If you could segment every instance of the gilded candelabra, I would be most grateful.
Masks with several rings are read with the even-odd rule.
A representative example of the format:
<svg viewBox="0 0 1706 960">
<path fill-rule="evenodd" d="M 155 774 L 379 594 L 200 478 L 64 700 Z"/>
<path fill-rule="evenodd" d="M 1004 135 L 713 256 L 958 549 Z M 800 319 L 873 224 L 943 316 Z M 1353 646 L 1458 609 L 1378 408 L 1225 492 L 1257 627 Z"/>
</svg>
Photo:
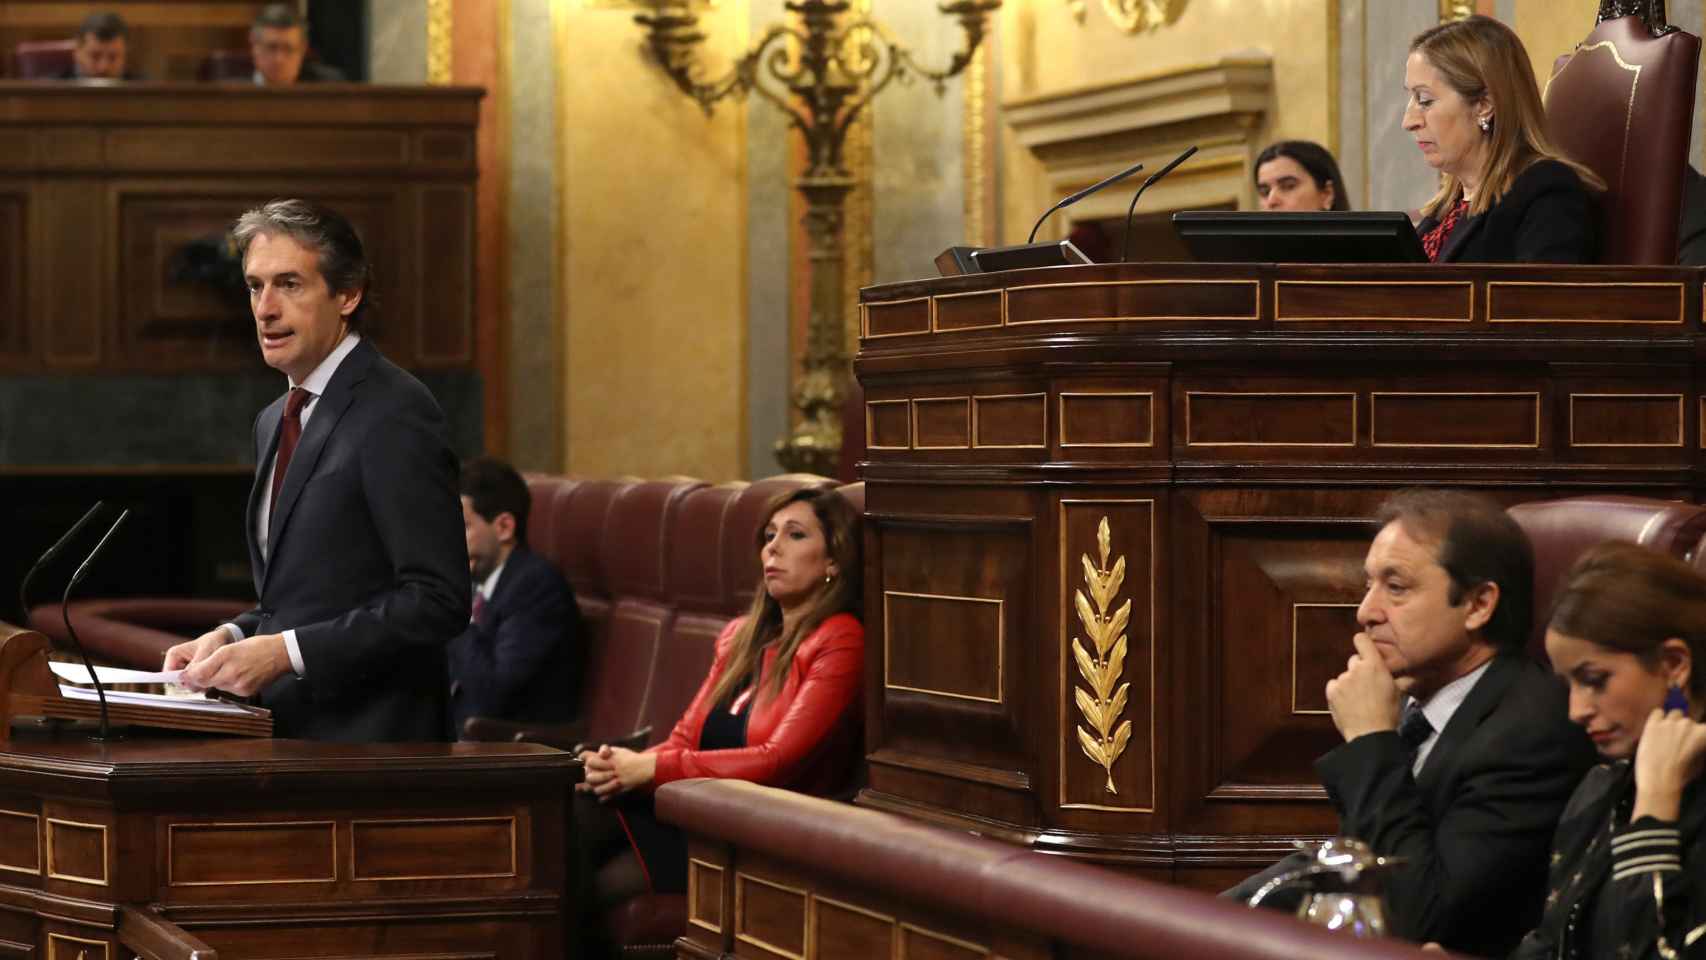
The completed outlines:
<svg viewBox="0 0 1706 960">
<path fill-rule="evenodd" d="M 778 459 L 786 469 L 832 475 L 842 442 L 840 407 L 848 372 L 842 295 L 845 265 L 843 228 L 845 200 L 855 185 L 844 164 L 843 150 L 848 130 L 869 102 L 894 80 L 921 76 L 942 93 L 947 80 L 967 68 L 984 36 L 986 16 L 1000 6 L 1001 0 L 950 0 L 937 5 L 942 14 L 958 19 L 965 34 L 964 46 L 941 71 L 924 67 L 880 24 L 866 16 L 847 17 L 848 0 L 791 0 L 783 6 L 797 17 L 797 25 L 774 24 L 722 77 L 706 80 L 696 52 L 705 37 L 687 3 L 676 0 L 647 0 L 651 10 L 634 18 L 648 30 L 648 42 L 655 59 L 683 92 L 694 98 L 709 115 L 718 101 L 755 92 L 782 110 L 807 141 L 808 168 L 793 184 L 805 197 L 811 283 L 808 333 L 802 372 L 792 396 L 799 423 L 775 448 Z"/>
</svg>

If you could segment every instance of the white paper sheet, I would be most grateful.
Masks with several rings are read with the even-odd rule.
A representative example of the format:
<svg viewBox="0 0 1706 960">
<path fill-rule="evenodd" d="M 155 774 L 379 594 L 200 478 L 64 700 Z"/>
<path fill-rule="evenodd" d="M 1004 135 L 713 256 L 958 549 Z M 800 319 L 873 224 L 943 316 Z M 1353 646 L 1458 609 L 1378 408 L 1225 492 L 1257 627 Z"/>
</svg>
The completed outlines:
<svg viewBox="0 0 1706 960">
<path fill-rule="evenodd" d="M 182 697 L 124 691 L 107 691 L 107 699 L 109 703 L 153 706 L 182 711 L 244 716 L 252 715 L 254 711 L 240 704 L 198 697 Z M 60 685 L 60 691 L 65 698 L 87 701 L 98 701 L 98 696 L 94 688 Z"/>
<path fill-rule="evenodd" d="M 97 666 L 94 674 L 104 684 L 127 683 L 178 683 L 182 671 L 144 671 L 111 667 Z M 61 679 L 73 683 L 89 684 L 93 682 L 87 669 L 80 664 L 50 661 L 49 666 L 53 673 Z"/>
</svg>

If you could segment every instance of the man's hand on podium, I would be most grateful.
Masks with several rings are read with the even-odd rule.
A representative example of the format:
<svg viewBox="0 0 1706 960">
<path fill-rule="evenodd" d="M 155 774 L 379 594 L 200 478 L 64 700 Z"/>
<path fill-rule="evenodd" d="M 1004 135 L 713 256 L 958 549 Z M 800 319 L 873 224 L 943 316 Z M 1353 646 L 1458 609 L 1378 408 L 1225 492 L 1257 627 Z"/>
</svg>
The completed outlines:
<svg viewBox="0 0 1706 960">
<path fill-rule="evenodd" d="M 253 695 L 292 669 L 283 634 L 268 634 L 231 642 L 230 634 L 221 626 L 197 639 L 168 648 L 163 669 L 183 669 L 180 683 L 192 690 L 218 689 L 240 696 Z"/>
</svg>

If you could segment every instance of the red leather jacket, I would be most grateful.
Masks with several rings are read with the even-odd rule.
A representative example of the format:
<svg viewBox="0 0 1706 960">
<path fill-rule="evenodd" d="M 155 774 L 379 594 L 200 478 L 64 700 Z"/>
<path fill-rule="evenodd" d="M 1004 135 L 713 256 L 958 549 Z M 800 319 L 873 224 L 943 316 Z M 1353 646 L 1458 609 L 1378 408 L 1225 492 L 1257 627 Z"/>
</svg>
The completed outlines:
<svg viewBox="0 0 1706 960">
<path fill-rule="evenodd" d="M 864 634 L 862 623 L 851 614 L 838 614 L 826 620 L 796 648 L 784 686 L 774 698 L 763 690 L 775 667 L 776 648 L 764 652 L 756 698 L 747 721 L 747 747 L 718 750 L 698 750 L 712 690 L 725 669 L 731 641 L 745 618 L 734 619 L 719 635 L 712 670 L 667 740 L 649 750 L 657 754 L 655 785 L 695 777 L 731 778 L 822 795 L 837 793 L 849 785 L 857 770 L 862 750 L 863 718 L 862 707 Z"/>
</svg>

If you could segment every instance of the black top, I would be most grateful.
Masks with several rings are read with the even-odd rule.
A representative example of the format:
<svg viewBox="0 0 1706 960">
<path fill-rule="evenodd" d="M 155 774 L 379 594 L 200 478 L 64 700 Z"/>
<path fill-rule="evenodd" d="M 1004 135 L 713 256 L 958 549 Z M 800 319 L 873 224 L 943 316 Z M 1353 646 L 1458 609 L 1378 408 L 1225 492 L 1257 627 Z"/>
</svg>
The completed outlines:
<svg viewBox="0 0 1706 960">
<path fill-rule="evenodd" d="M 708 712 L 702 728 L 699 749 L 704 750 L 735 749 L 747 746 L 747 728 L 753 701 L 758 694 L 751 691 L 751 684 L 732 694 L 731 701 L 741 703 L 738 712 L 731 713 L 728 703 L 717 705 Z"/>
<path fill-rule="evenodd" d="M 1630 823 L 1635 788 L 1628 761 L 1596 767 L 1580 784 L 1558 824 L 1545 909 L 1541 924 L 1525 938 L 1513 957 L 1523 960 L 1546 958 L 1659 958 L 1667 955 L 1695 960 L 1706 956 L 1706 849 L 1706 784 L 1697 778 L 1684 792 L 1679 823 L 1666 823 L 1647 816 Z"/>
<path fill-rule="evenodd" d="M 1507 193 L 1482 214 L 1461 220 L 1453 230 L 1437 262 L 1498 263 L 1502 262 L 1595 263 L 1599 249 L 1599 219 L 1597 205 L 1573 169 L 1556 160 L 1539 160 L 1519 174 Z M 1418 236 L 1425 236 L 1439 221 L 1430 215 L 1415 227 Z"/>
</svg>

